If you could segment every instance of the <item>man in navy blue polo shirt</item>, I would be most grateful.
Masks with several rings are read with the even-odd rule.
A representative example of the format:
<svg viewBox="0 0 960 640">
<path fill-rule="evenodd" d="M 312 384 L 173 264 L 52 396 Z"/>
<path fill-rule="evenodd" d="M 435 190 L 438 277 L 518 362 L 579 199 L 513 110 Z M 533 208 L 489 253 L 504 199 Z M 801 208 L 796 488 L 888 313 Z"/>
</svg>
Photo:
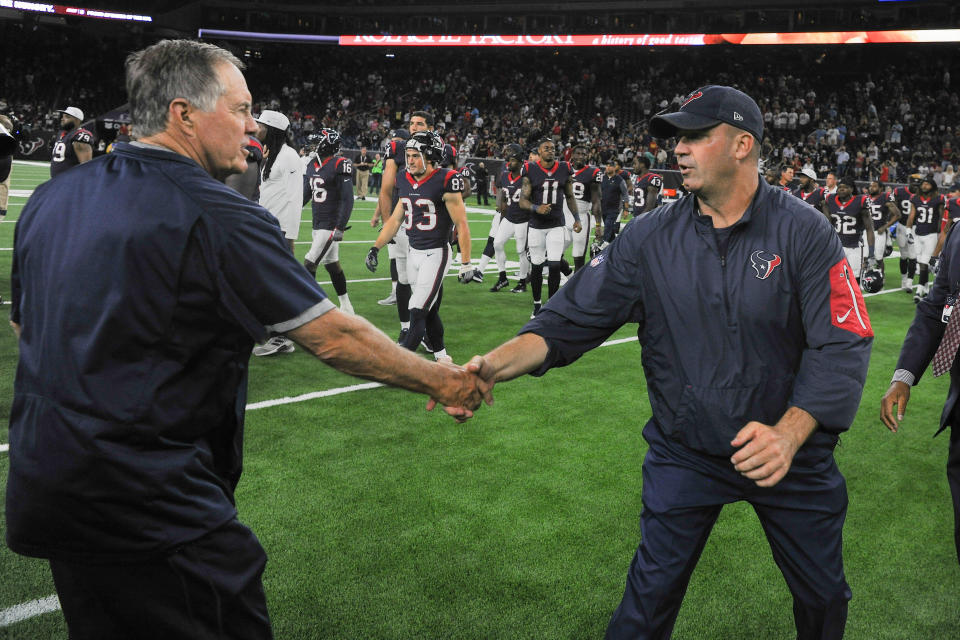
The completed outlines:
<svg viewBox="0 0 960 640">
<path fill-rule="evenodd" d="M 867 369 L 872 333 L 863 298 L 835 233 L 823 216 L 784 191 L 759 180 L 758 165 L 763 123 L 754 100 L 731 87 L 707 86 L 691 93 L 675 112 L 656 115 L 649 127 L 654 136 L 677 139 L 675 152 L 688 195 L 633 221 L 611 245 L 577 273 L 517 336 L 486 355 L 474 357 L 467 366 L 492 383 L 569 364 L 626 323 L 636 323 L 652 412 L 642 434 L 650 445 L 643 464 L 641 543 L 629 569 L 624 597 L 608 625 L 608 638 L 669 638 L 689 580 L 723 504 L 746 499 L 755 509 L 793 596 L 798 639 L 842 638 L 850 592 L 842 570 L 841 537 L 847 502 L 845 482 L 832 456 L 840 433 L 849 428 L 858 407 Z"/>
<path fill-rule="evenodd" d="M 460 369 L 428 362 L 401 348 L 363 319 L 339 312 L 289 250 L 273 216 L 218 180 L 246 169 L 244 146 L 256 128 L 240 60 L 218 46 L 185 41 L 163 41 L 127 58 L 127 83 L 136 142 L 116 145 L 114 152 L 78 167 L 39 187 L 24 209 L 16 227 L 11 322 L 18 335 L 20 355 L 10 425 L 10 463 L 6 505 L 7 544 L 19 554 L 48 558 L 71 638 L 268 638 L 272 636 L 261 579 L 266 557 L 254 534 L 237 520 L 234 493 L 242 468 L 242 439 L 248 362 L 253 344 L 281 332 L 341 371 L 427 394 L 461 420 L 481 401 L 476 377 Z"/>
</svg>

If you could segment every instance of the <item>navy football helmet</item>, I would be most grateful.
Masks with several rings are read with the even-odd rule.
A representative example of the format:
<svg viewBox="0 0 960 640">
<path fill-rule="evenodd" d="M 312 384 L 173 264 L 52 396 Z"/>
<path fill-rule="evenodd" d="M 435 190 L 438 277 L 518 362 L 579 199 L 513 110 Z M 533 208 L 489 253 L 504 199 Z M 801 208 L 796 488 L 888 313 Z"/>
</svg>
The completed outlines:
<svg viewBox="0 0 960 640">
<path fill-rule="evenodd" d="M 867 269 L 861 277 L 861 286 L 862 290 L 868 293 L 878 293 L 883 289 L 884 281 L 883 273 L 878 269 L 872 268 L 874 269 Z"/>
<path fill-rule="evenodd" d="M 319 157 L 324 158 L 331 156 L 339 152 L 341 147 L 341 136 L 337 130 L 330 128 L 323 128 L 314 136 L 310 137 L 316 139 L 316 151 Z"/>
<path fill-rule="evenodd" d="M 527 155 L 522 146 L 515 143 L 510 143 L 504 149 L 504 159 L 508 161 L 514 158 L 516 158 L 522 162 L 526 159 Z"/>
<path fill-rule="evenodd" d="M 424 160 L 436 164 L 443 158 L 444 152 L 444 144 L 443 140 L 437 133 L 429 131 L 421 131 L 412 135 L 405 145 L 405 149 L 413 149 L 417 151 L 423 156 Z"/>
</svg>

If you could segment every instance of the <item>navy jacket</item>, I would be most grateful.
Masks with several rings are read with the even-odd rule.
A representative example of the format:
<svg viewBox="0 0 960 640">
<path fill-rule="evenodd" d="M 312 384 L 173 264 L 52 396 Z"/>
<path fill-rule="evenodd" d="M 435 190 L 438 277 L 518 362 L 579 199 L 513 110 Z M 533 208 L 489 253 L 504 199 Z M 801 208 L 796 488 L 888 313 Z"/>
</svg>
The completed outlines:
<svg viewBox="0 0 960 640">
<path fill-rule="evenodd" d="M 79 166 L 40 186 L 26 205 L 15 229 L 12 318 L 23 326 L 10 422 L 10 463 L 6 505 L 7 542 L 13 550 L 29 555 L 110 562 L 165 553 L 235 518 L 233 493 L 240 476 L 248 359 L 253 342 L 301 325 L 333 307 L 314 280 L 290 253 L 276 221 L 266 210 L 214 179 L 191 159 L 166 151 L 119 143 L 112 153 Z"/>
<path fill-rule="evenodd" d="M 924 372 L 933 359 L 947 325 L 941 319 L 947 296 L 960 297 L 960 236 L 957 232 L 958 225 L 954 225 L 948 234 L 941 253 L 939 270 L 929 294 L 917 304 L 916 315 L 906 335 L 896 369 L 904 369 L 914 374 L 915 378 L 914 385 L 918 384 Z M 940 419 L 937 434 L 953 424 L 954 409 L 960 396 L 960 359 L 955 359 L 950 370 L 950 385 L 948 395 Z"/>
<path fill-rule="evenodd" d="M 732 438 L 751 419 L 773 425 L 791 405 L 807 410 L 821 425 L 807 444 L 835 445 L 838 433 L 848 429 L 857 411 L 866 375 L 872 334 L 865 304 L 835 232 L 822 214 L 785 192 L 761 182 L 753 202 L 740 221 L 729 228 L 727 250 L 722 251 L 711 218 L 697 214 L 693 194 L 659 208 L 633 223 L 601 254 L 575 275 L 522 331 L 543 335 L 549 346 L 548 359 L 534 375 L 568 364 L 600 343 L 626 322 L 637 322 L 642 363 L 655 422 L 667 436 L 708 455 L 730 456 Z"/>
</svg>

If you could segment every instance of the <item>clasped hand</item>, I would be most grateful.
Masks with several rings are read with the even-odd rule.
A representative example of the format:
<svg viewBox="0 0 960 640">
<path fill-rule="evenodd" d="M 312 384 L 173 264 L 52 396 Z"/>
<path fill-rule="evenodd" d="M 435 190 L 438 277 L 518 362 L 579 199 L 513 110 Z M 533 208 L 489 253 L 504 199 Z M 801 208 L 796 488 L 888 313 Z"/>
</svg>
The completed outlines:
<svg viewBox="0 0 960 640">
<path fill-rule="evenodd" d="M 463 367 L 452 364 L 441 364 L 445 369 L 445 379 L 442 389 L 428 401 L 426 409 L 431 412 L 439 403 L 446 413 L 461 423 L 472 417 L 475 410 L 484 402 L 489 405 L 493 404 L 492 388 L 494 383 L 485 380 L 474 372 L 469 371 Z"/>
</svg>

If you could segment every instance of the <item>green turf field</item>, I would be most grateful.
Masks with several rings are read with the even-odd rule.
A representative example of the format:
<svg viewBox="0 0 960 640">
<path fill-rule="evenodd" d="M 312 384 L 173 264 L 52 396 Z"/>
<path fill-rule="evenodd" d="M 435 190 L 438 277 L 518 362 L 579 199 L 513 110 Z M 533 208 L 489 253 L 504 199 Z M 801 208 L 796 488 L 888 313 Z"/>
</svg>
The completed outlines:
<svg viewBox="0 0 960 640">
<path fill-rule="evenodd" d="M 240 517 L 258 534 L 270 557 L 264 581 L 277 638 L 338 638 L 599 638 L 621 596 L 625 573 L 639 539 L 641 464 L 646 447 L 639 431 L 650 414 L 635 341 L 600 347 L 572 366 L 539 378 L 525 377 L 495 388 L 496 402 L 465 425 L 423 410 L 426 398 L 381 387 L 247 411 L 245 472 L 237 494 Z M 944 472 L 947 437 L 932 439 L 948 383 L 928 376 L 914 394 L 902 432 L 891 435 L 879 422 L 878 408 L 914 310 L 910 295 L 895 291 L 867 299 L 876 338 L 862 408 L 836 454 L 851 496 L 844 541 L 847 578 L 853 590 L 846 639 L 945 640 L 960 637 L 960 574 L 953 546 L 952 513 Z M 725 508 L 694 575 L 673 636 L 685 639 L 794 638 L 791 600 L 751 508 L 739 503 Z M 530 315 L 530 295 L 487 292 L 496 276 L 492 265 L 483 285 L 462 286 L 449 277 L 442 309 L 449 353 L 459 363 L 510 338 Z M 17 556 L 0 548 L 0 638 L 42 640 L 67 637 L 59 610 L 12 624 L 2 622 L 10 608 L 55 593 L 46 563 Z M 373 201 L 358 202 L 340 253 L 355 310 L 392 335 L 399 330 L 395 308 L 375 304 L 390 291 L 385 256 L 375 277 L 363 267 L 363 258 L 375 235 L 369 224 Z M 330 370 L 299 349 L 294 354 L 252 359 L 249 400 L 253 403 L 343 387 L 359 382 Z M 16 351 L 13 333 L 0 326 L 0 441 L 6 443 Z M 7 222 L 0 224 L 0 294 L 8 301 L 13 224 L 27 199 L 13 196 Z M 17 163 L 13 170 L 13 190 L 28 190 L 47 177 L 48 168 Z M 491 216 L 469 212 L 475 260 L 484 246 Z M 0 484 L 5 485 L 8 454 L 0 451 Z M 629 338 L 636 330 L 627 326 L 611 338 Z M 888 272 L 898 274 L 896 261 L 888 260 Z M 296 245 L 301 259 L 309 244 Z"/>
</svg>

